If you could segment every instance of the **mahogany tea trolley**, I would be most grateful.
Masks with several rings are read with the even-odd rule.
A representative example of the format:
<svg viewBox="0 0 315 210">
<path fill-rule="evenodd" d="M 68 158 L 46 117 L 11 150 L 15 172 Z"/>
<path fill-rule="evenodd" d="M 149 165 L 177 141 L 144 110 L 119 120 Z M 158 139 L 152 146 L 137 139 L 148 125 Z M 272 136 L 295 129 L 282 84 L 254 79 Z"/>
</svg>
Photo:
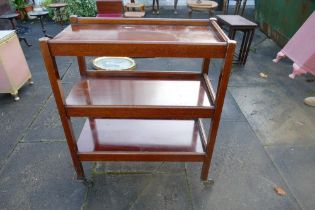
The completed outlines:
<svg viewBox="0 0 315 210">
<path fill-rule="evenodd" d="M 217 24 L 216 19 L 204 20 L 178 19 L 134 19 L 77 17 L 72 15 L 70 25 L 52 39 L 46 37 L 40 39 L 40 46 L 64 130 L 66 138 L 78 179 L 86 180 L 81 161 L 162 161 L 185 162 L 202 162 L 201 180 L 207 181 L 212 156 L 231 69 L 233 55 L 235 50 L 236 42 L 228 38 Z M 88 70 L 85 60 L 86 56 L 160 57 L 193 58 L 203 58 L 202 71 L 110 71 Z M 81 78 L 73 86 L 69 94 L 65 97 L 55 58 L 59 56 L 73 56 L 77 58 Z M 216 90 L 212 85 L 208 76 L 210 58 L 224 58 Z M 83 117 L 87 119 L 80 135 L 76 140 L 71 121 L 71 117 Z M 211 118 L 211 124 L 208 137 L 206 133 L 202 118 Z"/>
</svg>

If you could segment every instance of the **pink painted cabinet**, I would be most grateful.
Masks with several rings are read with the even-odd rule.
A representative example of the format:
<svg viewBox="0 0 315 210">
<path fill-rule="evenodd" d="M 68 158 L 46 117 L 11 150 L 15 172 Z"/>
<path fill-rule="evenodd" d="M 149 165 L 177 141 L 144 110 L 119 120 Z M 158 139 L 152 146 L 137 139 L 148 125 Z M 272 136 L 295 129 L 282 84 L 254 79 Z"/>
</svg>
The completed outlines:
<svg viewBox="0 0 315 210">
<path fill-rule="evenodd" d="M 14 30 L 2 30 L 0 33 L 0 93 L 9 93 L 13 95 L 15 100 L 19 100 L 18 91 L 28 80 L 32 85 L 31 74 L 29 68 L 24 55 L 17 36 Z"/>
</svg>

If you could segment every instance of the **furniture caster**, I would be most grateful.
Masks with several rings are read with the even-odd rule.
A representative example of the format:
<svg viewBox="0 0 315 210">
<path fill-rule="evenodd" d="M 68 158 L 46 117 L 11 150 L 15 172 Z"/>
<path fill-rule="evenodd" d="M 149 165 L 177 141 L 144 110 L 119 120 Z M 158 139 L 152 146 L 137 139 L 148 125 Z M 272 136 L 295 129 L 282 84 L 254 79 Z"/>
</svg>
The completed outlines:
<svg viewBox="0 0 315 210">
<path fill-rule="evenodd" d="M 83 179 L 83 183 L 86 187 L 91 188 L 94 186 L 94 182 L 92 180 L 88 179 L 84 178 L 86 179 Z"/>
<path fill-rule="evenodd" d="M 212 179 L 210 179 L 206 181 L 203 181 L 204 186 L 206 187 L 210 187 L 214 185 L 214 180 Z"/>
<path fill-rule="evenodd" d="M 28 81 L 30 85 L 33 85 L 34 83 L 32 79 L 29 79 Z"/>
<path fill-rule="evenodd" d="M 11 94 L 14 98 L 15 101 L 19 101 L 20 100 L 20 96 L 19 98 L 18 93 L 11 93 Z"/>
</svg>

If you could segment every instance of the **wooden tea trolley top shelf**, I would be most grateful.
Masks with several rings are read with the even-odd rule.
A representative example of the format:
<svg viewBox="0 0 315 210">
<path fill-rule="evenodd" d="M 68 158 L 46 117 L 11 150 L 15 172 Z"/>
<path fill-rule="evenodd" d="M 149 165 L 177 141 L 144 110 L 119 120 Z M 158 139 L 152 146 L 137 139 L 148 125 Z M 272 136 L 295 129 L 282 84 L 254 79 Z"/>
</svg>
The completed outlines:
<svg viewBox="0 0 315 210">
<path fill-rule="evenodd" d="M 147 57 L 198 57 L 207 56 L 224 57 L 228 39 L 219 27 L 211 21 L 207 20 L 186 20 L 180 19 L 176 20 L 160 19 L 110 19 L 78 18 L 68 27 L 49 41 L 51 49 L 53 55 L 80 55 L 84 56 L 91 55 L 102 55 L 113 56 L 124 55 L 132 57 L 136 56 Z M 79 47 L 81 51 L 73 51 Z"/>
<path fill-rule="evenodd" d="M 44 38 L 40 39 L 41 49 L 71 154 L 78 178 L 85 179 L 81 161 L 203 161 L 202 180 L 207 180 L 210 164 L 231 67 L 232 60 L 236 42 L 229 39 L 218 26 L 215 19 L 206 20 L 162 19 L 141 19 L 79 18 L 71 16 L 71 25 L 52 39 Z M 115 56 L 138 57 L 171 57 L 204 58 L 201 71 L 98 71 L 86 69 L 85 56 Z M 69 94 L 65 97 L 54 56 L 73 56 L 77 57 L 81 78 L 74 84 Z M 220 58 L 224 59 L 217 88 L 213 87 L 208 76 L 210 58 Z M 71 117 L 84 117 L 88 118 L 77 141 L 72 129 Z M 212 118 L 211 127 L 207 138 L 201 118 Z"/>
</svg>

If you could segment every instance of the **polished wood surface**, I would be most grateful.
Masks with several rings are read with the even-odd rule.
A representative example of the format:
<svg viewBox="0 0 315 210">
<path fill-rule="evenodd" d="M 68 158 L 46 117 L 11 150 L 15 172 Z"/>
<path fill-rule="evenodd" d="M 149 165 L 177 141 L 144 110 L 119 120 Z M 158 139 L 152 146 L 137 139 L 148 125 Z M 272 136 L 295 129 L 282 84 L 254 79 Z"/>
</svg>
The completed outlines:
<svg viewBox="0 0 315 210">
<path fill-rule="evenodd" d="M 116 120 L 95 119 L 91 120 L 87 120 L 82 131 L 77 143 L 78 147 L 80 153 L 86 152 L 117 151 L 131 151 L 154 152 L 191 152 L 204 154 L 203 148 L 197 124 L 192 120 Z"/>
<path fill-rule="evenodd" d="M 179 20 L 161 19 L 107 18 L 77 18 L 72 16 L 70 19 L 72 24 L 67 28 L 49 41 L 51 51 L 54 56 L 114 56 L 137 57 L 162 57 L 221 58 L 225 56 L 226 52 L 226 37 L 214 20 Z"/>
<path fill-rule="evenodd" d="M 243 26 L 247 28 L 250 27 L 256 28 L 257 26 L 257 24 L 239 15 L 217 15 L 218 20 L 229 26 L 236 27 L 241 27 Z"/>
<path fill-rule="evenodd" d="M 88 24 L 84 25 L 69 26 L 63 31 L 54 37 L 51 43 L 61 42 L 78 43 L 86 42 L 101 43 L 111 42 L 109 43 L 148 43 L 152 44 L 157 43 L 174 43 L 181 44 L 179 43 L 200 44 L 216 44 L 223 42 L 214 30 L 209 26 L 188 26 L 180 25 L 182 26 L 159 25 L 134 25 L 130 24 L 126 25 L 119 25 L 113 24 L 109 25 L 95 24 Z"/>
<path fill-rule="evenodd" d="M 243 35 L 238 56 L 236 63 L 241 65 L 245 65 L 246 63 L 247 57 L 249 53 L 251 44 L 252 42 L 257 24 L 241 16 L 237 15 L 219 15 L 217 16 L 219 24 L 226 25 L 229 29 L 229 35 L 228 35 L 230 39 L 234 39 L 237 31 L 242 31 Z"/>
<path fill-rule="evenodd" d="M 141 18 L 145 16 L 145 12 L 139 11 L 132 11 L 130 12 L 126 12 L 124 13 L 124 17 L 129 18 Z"/>
<path fill-rule="evenodd" d="M 151 79 L 138 79 L 132 78 L 118 78 L 96 79 L 83 79 L 79 82 L 75 84 L 71 91 L 66 99 L 67 115 L 78 117 L 89 116 L 93 117 L 120 118 L 147 119 L 191 119 L 208 117 L 213 115 L 214 109 L 214 101 L 211 101 L 211 91 L 208 86 L 206 81 L 189 79 L 191 80 Z"/>
<path fill-rule="evenodd" d="M 200 73 L 191 71 L 153 71 L 155 69 L 152 69 L 152 71 L 124 71 L 125 70 L 119 71 L 104 71 L 86 70 L 82 71 L 82 75 L 86 76 L 90 78 L 133 78 L 140 79 L 171 80 L 198 80 L 202 79 Z M 81 56 L 80 62 L 86 62 L 82 58 Z M 81 69 L 80 67 L 80 71 L 81 73 Z"/>
<path fill-rule="evenodd" d="M 69 106 L 73 105 L 78 106 L 93 105 L 91 106 L 109 105 L 124 106 L 128 105 L 133 106 L 187 106 L 210 107 L 210 103 L 206 93 L 205 87 L 201 81 L 185 80 L 181 81 L 175 80 L 149 80 L 141 79 L 143 80 L 127 79 L 84 79 L 75 84 L 66 100 L 66 104 Z"/>
<path fill-rule="evenodd" d="M 217 7 L 218 7 L 218 3 L 214 1 L 202 0 L 187 0 L 187 3 L 188 7 L 205 8 L 209 9 L 213 9 Z"/>
<path fill-rule="evenodd" d="M 211 19 L 210 20 L 210 21 L 206 19 L 182 19 L 154 18 L 149 18 L 135 19 L 129 18 L 131 19 L 119 18 L 105 18 L 83 17 L 77 17 L 76 15 L 72 15 L 71 17 L 70 15 L 70 21 L 72 26 L 88 24 L 114 24 L 127 25 L 125 24 L 132 25 L 164 25 L 175 26 L 180 25 L 189 26 L 208 26 L 215 25 L 215 20 Z"/>
<path fill-rule="evenodd" d="M 71 25 L 53 39 L 41 39 L 40 44 L 45 63 L 73 162 L 79 179 L 85 179 L 82 161 L 198 161 L 203 163 L 201 175 L 201 180 L 207 180 L 229 78 L 236 42 L 229 39 L 217 24 L 215 19 L 205 20 L 184 20 L 80 18 L 71 16 Z M 99 56 L 168 57 L 194 57 L 203 58 L 203 64 L 200 72 L 184 72 L 100 71 L 93 71 L 86 68 L 85 56 Z M 75 83 L 69 95 L 65 97 L 55 58 L 57 56 L 76 56 L 78 62 L 81 79 Z M 220 58 L 224 59 L 219 75 L 217 88 L 213 88 L 208 76 L 210 58 Z M 73 131 L 71 117 L 86 117 L 87 121 L 77 142 Z M 200 118 L 212 118 L 208 137 L 205 128 Z"/>
<path fill-rule="evenodd" d="M 123 8 L 123 1 L 119 0 L 96 0 L 97 13 L 97 17 L 122 17 L 124 9 Z"/>
<path fill-rule="evenodd" d="M 191 18 L 192 12 L 192 11 L 196 10 L 200 10 L 202 11 L 204 10 L 209 11 L 209 17 L 214 16 L 214 10 L 218 7 L 218 3 L 214 1 L 202 0 L 187 0 L 187 6 L 189 9 L 189 18 Z"/>
<path fill-rule="evenodd" d="M 51 3 L 53 4 L 49 4 L 48 7 L 53 8 L 62 8 L 67 6 L 69 4 L 63 3 Z"/>
</svg>

